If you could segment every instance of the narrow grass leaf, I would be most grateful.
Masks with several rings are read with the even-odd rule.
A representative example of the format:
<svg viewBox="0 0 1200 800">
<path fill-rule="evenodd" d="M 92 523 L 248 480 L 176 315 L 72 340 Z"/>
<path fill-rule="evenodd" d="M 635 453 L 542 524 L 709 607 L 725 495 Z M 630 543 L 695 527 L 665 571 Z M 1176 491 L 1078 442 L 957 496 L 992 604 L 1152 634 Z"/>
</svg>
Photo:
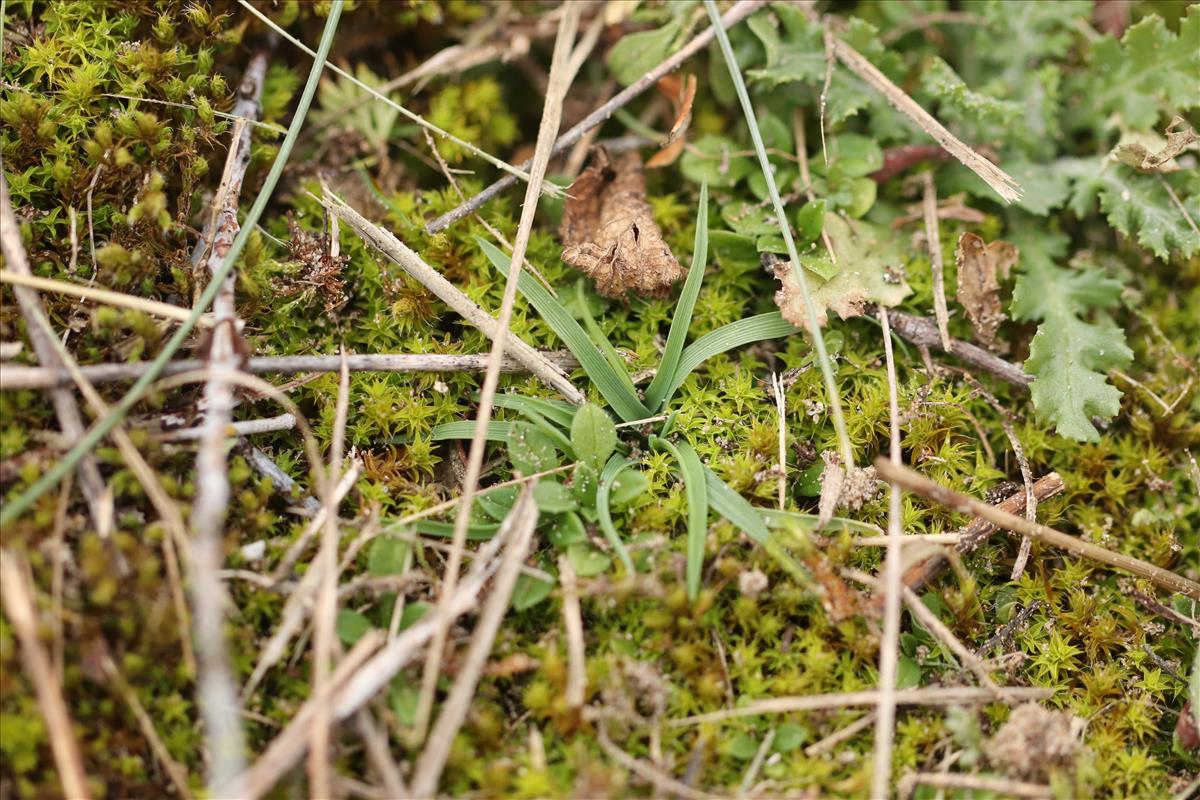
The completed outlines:
<svg viewBox="0 0 1200 800">
<path fill-rule="evenodd" d="M 796 333 L 798 329 L 783 319 L 780 313 L 776 311 L 742 319 L 724 326 L 705 335 L 687 347 L 681 355 L 675 374 L 663 399 L 663 404 L 668 403 L 685 380 L 699 365 L 713 356 L 744 345 L 763 340 L 788 336 Z"/>
<path fill-rule="evenodd" d="M 668 333 L 667 343 L 658 369 L 645 394 L 647 407 L 659 412 L 669 398 L 682 353 L 707 264 L 708 238 L 708 191 L 706 182 L 701 185 L 692 263 L 683 287 Z"/>
<path fill-rule="evenodd" d="M 702 570 L 709 506 L 705 469 L 693 447 L 685 441 L 674 444 L 656 436 L 651 438 L 651 447 L 660 448 L 672 454 L 677 462 L 680 477 L 683 481 L 688 508 L 685 581 L 689 598 L 694 600 L 698 597 Z"/>
<path fill-rule="evenodd" d="M 632 576 L 635 572 L 632 560 L 612 521 L 610 499 L 613 485 L 620 472 L 632 465 L 629 461 L 619 455 L 614 454 L 607 463 L 601 475 L 596 501 L 596 507 L 598 514 L 598 523 L 607 540 L 624 566 L 627 574 Z"/>
<path fill-rule="evenodd" d="M 561 303 L 531 277 L 522 272 L 518 279 L 518 288 L 535 308 L 555 333 L 578 359 L 585 372 L 621 419 L 625 421 L 644 419 L 652 416 L 635 393 L 626 386 L 627 379 L 623 381 L 580 325 Z M 483 238 L 477 236 L 477 241 L 493 265 L 506 277 L 509 265 L 509 256 Z"/>
<path fill-rule="evenodd" d="M 433 427 L 430 436 L 431 441 L 466 440 L 473 438 L 475 429 L 475 421 L 456 421 L 440 424 Z M 514 423 L 506 422 L 490 421 L 487 428 L 486 437 L 487 441 L 502 442 L 507 441 Z M 388 438 L 388 443 L 395 444 L 401 444 L 410 442 L 412 437 L 404 436 Z"/>
<path fill-rule="evenodd" d="M 812 586 L 812 581 L 806 570 L 789 555 L 774 538 L 764 519 L 761 509 L 755 507 L 718 477 L 710 468 L 704 465 L 703 470 L 710 505 L 713 511 L 728 521 L 760 545 L 801 585 Z"/>
<path fill-rule="evenodd" d="M 516 394 L 505 394 L 496 394 L 493 404 L 495 407 L 515 411 L 524 415 L 530 410 L 549 420 L 564 430 L 570 428 L 577 407 L 565 401 L 533 397 Z M 478 393 L 472 397 L 478 402 Z"/>
<path fill-rule="evenodd" d="M 720 22 L 720 14 L 713 0 L 705 0 L 705 6 L 714 27 L 714 32 L 740 102 L 774 209 L 789 259 L 799 284 L 806 308 L 811 335 L 828 394 L 828 402 L 838 437 L 841 454 L 845 463 L 853 465 L 853 454 L 841 406 L 840 398 L 815 307 L 794 241 L 752 103 L 727 34 Z"/>
</svg>

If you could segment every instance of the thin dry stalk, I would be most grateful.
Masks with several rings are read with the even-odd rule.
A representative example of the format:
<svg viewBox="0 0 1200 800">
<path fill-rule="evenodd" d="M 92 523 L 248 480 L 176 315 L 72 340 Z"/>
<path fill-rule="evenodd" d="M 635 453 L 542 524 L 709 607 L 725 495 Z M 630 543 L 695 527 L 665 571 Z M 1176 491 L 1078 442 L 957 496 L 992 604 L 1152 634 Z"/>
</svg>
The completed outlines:
<svg viewBox="0 0 1200 800">
<path fill-rule="evenodd" d="M 313 516 L 305 530 L 289 547 L 271 575 L 271 579 L 275 584 L 288 576 L 314 536 L 322 529 L 330 512 L 336 513 L 336 509 L 355 484 L 360 474 L 361 464 L 355 460 L 334 487 L 328 503 L 322 505 Z"/>
<path fill-rule="evenodd" d="M 403 244 L 390 233 L 371 223 L 335 196 L 328 193 L 321 201 L 330 212 L 348 225 L 367 243 L 388 257 L 470 323 L 478 328 L 494 342 L 499 334 L 501 324 L 421 259 L 419 255 Z M 585 399 L 582 393 L 572 384 L 563 370 L 548 360 L 539 352 L 517 337 L 506 338 L 508 355 L 523 365 L 533 374 L 573 403 L 581 404 Z M 522 248 L 522 258 L 515 261 L 519 265 L 525 256 Z"/>
<path fill-rule="evenodd" d="M 974 673 L 984 687 L 992 690 L 1001 698 L 1005 690 L 1000 687 L 993 681 L 985 664 L 955 636 L 953 632 L 924 604 L 916 593 L 906 587 L 902 587 L 905 604 L 918 621 L 949 649 L 964 665 Z"/>
<path fill-rule="evenodd" d="M 0 249 L 11 272 L 28 278 L 33 275 L 20 235 L 20 227 L 11 204 L 6 176 L 0 173 Z M 30 288 L 14 286 L 14 293 L 26 323 L 27 334 L 39 362 L 50 367 L 63 366 L 55 348 L 56 337 L 47 335 L 42 327 L 31 322 L 34 316 L 46 316 L 38 293 Z M 90 454 L 79 463 L 78 472 L 81 489 L 88 503 L 93 523 L 99 531 L 112 530 L 111 521 L 104 519 L 101 498 L 105 490 L 105 484 L 95 460 Z M 85 426 L 78 406 L 72 393 L 63 387 L 50 390 L 50 396 L 63 435 L 67 441 L 76 441 L 83 436 Z"/>
<path fill-rule="evenodd" d="M 245 738 L 241 723 L 240 704 L 225 638 L 226 609 L 232 604 L 219 574 L 224 559 L 223 544 L 226 517 L 231 495 L 227 469 L 226 430 L 231 421 L 235 403 L 233 385 L 225 379 L 226 373 L 239 370 L 241 326 L 236 310 L 236 270 L 229 270 L 212 305 L 214 322 L 207 359 L 211 374 L 204 387 L 205 418 L 196 461 L 196 493 L 191 516 L 192 534 L 189 544 L 194 631 L 200 658 L 197 690 L 209 756 L 208 786 L 211 794 L 221 796 L 233 779 L 245 769 Z M 209 226 L 211 238 L 204 251 L 209 255 L 204 265 L 213 276 L 218 275 L 240 228 L 237 215 L 241 186 L 250 161 L 251 131 L 245 120 L 237 120 Z M 256 120 L 269 54 L 261 50 L 251 59 L 239 90 L 240 98 L 234 110 L 241 117 Z"/>
<path fill-rule="evenodd" d="M 156 511 L 167 526 L 170 536 L 164 538 L 163 544 L 170 588 L 181 632 L 180 641 L 185 665 L 194 673 L 196 664 L 188 633 L 189 621 L 175 549 L 185 547 L 187 542 L 186 526 L 180 512 L 130 438 L 123 426 L 117 425 L 111 435 L 124 460 L 143 488 Z M 42 307 L 36 292 L 28 289 L 16 289 L 20 301 L 23 292 L 30 303 L 22 303 L 32 340 L 45 345 L 55 360 L 75 383 L 94 412 L 102 417 L 108 413 L 109 407 L 81 373 L 78 365 L 55 332 Z M 0 173 L 0 241 L 7 261 L 20 274 L 29 274 L 27 257 L 19 239 L 12 240 L 9 234 L 16 230 L 15 217 L 8 197 L 6 180 Z M 99 524 L 97 532 L 103 539 L 112 531 L 112 505 L 110 492 L 101 482 L 93 517 Z M 73 397 L 67 392 L 72 407 L 77 412 Z"/>
<path fill-rule="evenodd" d="M 73 488 L 73 474 L 68 474 L 61 485 L 55 514 L 51 539 L 51 550 L 53 562 L 51 591 L 53 632 L 52 657 L 56 679 L 60 684 L 64 681 L 65 667 L 64 663 L 65 643 L 63 620 L 63 597 L 67 556 L 65 548 L 65 534 L 71 493 Z"/>
<path fill-rule="evenodd" d="M 326 696 L 310 696 L 301 707 L 284 730 L 276 736 L 254 764 L 238 777 L 233 785 L 238 791 L 229 795 L 249 800 L 254 800 L 269 791 L 282 774 L 290 769 L 305 753 L 310 735 L 310 728 L 318 705 L 329 705 L 329 695 L 344 685 L 355 671 L 367 663 L 382 644 L 383 634 L 373 628 L 361 637 L 337 665 L 326 687 Z"/>
<path fill-rule="evenodd" d="M 490 594 L 476 624 L 471 643 L 452 688 L 432 729 L 425 747 L 415 765 L 412 780 L 412 794 L 417 797 L 432 797 L 436 795 L 437 787 L 454 739 L 467 715 L 480 677 L 509 604 L 522 564 L 529 552 L 538 517 L 538 511 L 530 489 L 526 488 L 515 504 L 509 515 L 513 520 L 513 530 Z"/>
<path fill-rule="evenodd" d="M 465 202 L 466 198 L 454 173 L 444 159 L 430 133 L 426 130 L 424 134 L 427 145 L 432 153 L 440 171 L 459 197 L 460 202 Z M 480 214 L 476 213 L 475 218 L 486 231 L 507 250 L 511 257 L 512 245 L 504 235 Z M 526 259 L 523 264 L 551 294 L 557 296 L 555 291 L 537 269 Z"/>
<path fill-rule="evenodd" d="M 244 437 L 262 433 L 290 430 L 295 427 L 295 417 L 288 412 L 274 417 L 232 422 L 226 426 L 224 433 L 227 438 Z M 205 434 L 205 426 L 169 430 L 152 435 L 153 440 L 159 442 L 177 442 L 201 439 Z"/>
<path fill-rule="evenodd" d="M 778 506 L 781 511 L 785 510 L 787 495 L 787 452 L 786 441 L 787 437 L 786 418 L 786 389 L 781 378 L 778 373 L 772 373 L 771 384 L 776 403 L 778 431 L 779 471 L 777 477 L 777 484 Z"/>
<path fill-rule="evenodd" d="M 108 305 L 133 309 L 155 316 L 178 321 L 185 321 L 190 315 L 190 310 L 162 302 L 150 300 L 122 293 L 69 282 L 27 275 L 8 270 L 0 270 L 0 282 L 92 300 Z M 203 315 L 198 323 L 199 327 L 211 327 L 213 323 L 211 315 Z"/>
<path fill-rule="evenodd" d="M 1024 487 L 1026 500 L 1024 509 L 1025 517 L 1030 523 L 1036 523 L 1036 515 L 1038 500 L 1031 469 L 1020 440 L 1012 426 L 1012 413 L 1007 409 L 971 375 L 964 373 L 964 377 L 977 393 L 985 399 L 999 415 L 1001 423 L 1018 463 Z M 1025 535 L 1022 540 L 1010 577 L 1010 581 L 1017 581 L 1023 573 L 1030 553 L 1032 540 Z"/>
<path fill-rule="evenodd" d="M 576 574 L 569 558 L 564 555 L 558 558 L 560 580 L 562 595 L 562 612 L 567 641 L 568 665 L 568 677 L 565 695 L 568 708 L 575 710 L 581 709 L 584 703 L 587 683 L 585 645 L 582 617 Z"/>
<path fill-rule="evenodd" d="M 615 745 L 609 738 L 602 724 L 597 726 L 596 733 L 597 742 L 610 758 L 624 768 L 652 784 L 661 796 L 676 796 L 694 800 L 717 796 L 710 793 L 700 791 L 680 781 L 665 774 L 655 767 L 631 756 Z"/>
<path fill-rule="evenodd" d="M 339 532 L 337 507 L 331 502 L 326 508 L 320 549 L 314 569 L 319 570 L 317 605 L 314 614 L 314 657 L 312 697 L 328 697 L 327 685 L 330 677 L 335 641 L 335 629 L 337 613 L 338 551 Z M 331 777 L 332 771 L 329 758 L 330 712 L 327 701 L 316 704 L 311 736 L 308 764 L 310 795 L 318 800 L 332 796 Z M 336 491 L 335 476 L 340 472 L 349 402 L 349 371 L 345 364 L 343 351 L 343 364 L 339 384 L 328 467 L 326 472 L 328 484 L 326 495 L 332 499 Z"/>
<path fill-rule="evenodd" d="M 872 725 L 876 717 L 876 711 L 871 711 L 851 723 L 809 746 L 805 748 L 804 752 L 810 759 L 829 751 L 842 742 L 851 738 Z"/>
<path fill-rule="evenodd" d="M 976 775 L 945 773 L 922 772 L 906 774 L 899 782 L 898 787 L 900 798 L 911 798 L 918 784 L 940 789 L 965 789 L 985 792 L 996 795 L 1033 800 L 1053 797 L 1051 786 L 997 777 Z"/>
<path fill-rule="evenodd" d="M 976 515 L 998 527 L 1026 536 L 1046 544 L 1146 579 L 1169 591 L 1180 593 L 1200 601 L 1200 584 L 1144 561 L 1100 547 L 1040 524 L 1033 523 L 976 499 L 942 486 L 906 467 L 893 465 L 881 457 L 874 462 L 880 478 L 893 483 L 955 511 Z"/>
<path fill-rule="evenodd" d="M 840 61 L 861 79 L 881 93 L 892 105 L 911 119 L 945 149 L 976 174 L 1006 201 L 1012 203 L 1020 199 L 1023 190 L 1016 180 L 956 137 L 869 61 L 852 47 L 839 38 L 833 37 L 834 50 Z"/>
<path fill-rule="evenodd" d="M 89 798 L 90 794 L 80 749 L 73 732 L 73 724 L 60 687 L 54 679 L 55 672 L 39 638 L 37 617 L 33 589 L 27 578 L 28 566 L 22 557 L 5 549 L 0 549 L 0 597 L 3 607 L 20 647 L 22 661 L 28 680 L 32 683 L 45 724 L 49 741 L 64 795 L 70 798 Z"/>
<path fill-rule="evenodd" d="M 433 636 L 440 610 L 436 608 L 368 659 L 350 666 L 350 654 L 340 662 L 330 683 L 337 687 L 333 703 L 333 713 L 336 719 L 344 719 L 362 707 L 389 684 L 395 675 L 416 657 Z M 283 730 L 279 733 L 259 759 L 239 780 L 240 795 L 248 800 L 254 800 L 268 791 L 306 753 L 315 698 L 310 698 Z M 497 534 L 480 548 L 470 571 L 460 584 L 448 615 L 452 621 L 474 608 L 485 584 L 499 566 L 496 556 L 501 546 L 507 542 L 513 526 L 505 524 Z M 381 632 L 372 631 L 367 635 L 373 639 L 372 652 L 382 639 Z M 355 645 L 356 651 L 367 637 Z"/>
<path fill-rule="evenodd" d="M 807 153 L 806 133 L 804 119 L 803 108 L 798 106 L 794 111 L 793 118 L 793 128 L 797 158 L 801 179 L 807 199 L 811 202 L 815 200 L 815 193 L 812 186 Z M 837 259 L 831 238 L 826 230 L 822 229 L 821 238 L 833 264 L 837 264 Z M 821 126 L 822 149 L 825 153 L 824 124 L 823 120 L 824 106 L 824 96 L 822 96 L 822 117 Z M 824 157 L 826 164 L 828 164 L 827 152 Z"/>
<path fill-rule="evenodd" d="M 364 708 L 355 714 L 355 722 L 369 762 L 381 781 L 388 798 L 400 798 L 410 796 L 399 768 L 392 756 L 386 732 L 377 722 L 369 709 Z"/>
<path fill-rule="evenodd" d="M 345 356 L 351 372 L 442 372 L 453 373 L 485 370 L 488 358 L 487 354 L 469 355 L 439 354 L 363 354 Z M 242 365 L 242 371 L 252 374 L 326 373 L 340 370 L 341 357 L 336 355 L 252 357 Z M 12 365 L 0 365 L 0 390 L 47 388 L 70 385 L 72 381 L 67 370 L 50 367 L 27 367 Z M 88 365 L 80 368 L 82 374 L 95 385 L 138 379 L 148 369 L 149 364 L 136 362 Z M 540 359 L 561 371 L 571 371 L 579 366 L 577 359 L 568 351 L 535 351 Z M 193 359 L 172 361 L 161 373 L 167 377 L 204 368 L 203 362 Z M 516 373 L 529 371 L 525 364 L 506 356 L 500 365 L 503 372 Z"/>
<path fill-rule="evenodd" d="M 944 264 L 940 239 L 940 228 L 937 203 L 937 194 L 932 171 L 923 172 L 923 212 L 927 247 L 930 257 L 933 286 L 934 311 L 943 349 L 947 352 L 952 352 L 953 346 L 948 327 L 948 311 L 945 290 Z"/>
<path fill-rule="evenodd" d="M 574 145 L 589 131 L 605 122 L 618 110 L 655 85 L 660 78 L 676 69 L 686 60 L 707 46 L 715 36 L 715 31 L 710 27 L 699 33 L 679 50 L 602 105 L 555 140 L 550 156 L 556 156 Z M 517 182 L 514 176 L 506 175 L 463 204 L 427 224 L 425 229 L 428 234 L 436 233 L 477 210 L 493 198 Z M 722 26 L 727 29 L 740 22 L 766 4 L 764 0 L 739 0 L 722 18 Z M 520 168 L 530 168 L 531 160 L 522 164 Z"/>
<path fill-rule="evenodd" d="M 774 698 L 749 703 L 734 709 L 723 710 L 671 720 L 668 724 L 673 727 L 683 727 L 750 716 L 878 705 L 884 692 L 877 690 L 864 690 L 856 692 Z M 939 687 L 897 690 L 894 694 L 896 706 L 941 706 L 971 703 L 989 703 L 995 701 L 996 696 L 991 690 L 971 687 Z M 1054 689 L 1018 687 L 1009 690 L 1009 699 L 1013 702 L 1028 702 L 1046 699 L 1054 695 Z"/>
<path fill-rule="evenodd" d="M 530 176 L 521 168 L 514 167 L 506 162 L 487 153 L 476 146 L 446 131 L 391 99 L 377 89 L 366 84 L 347 71 L 337 66 L 331 60 L 324 63 L 324 69 L 334 73 L 369 94 L 376 100 L 382 102 L 399 113 L 410 121 L 444 138 L 457 144 L 481 159 L 506 172 L 515 179 L 529 180 Z M 311 57 L 316 57 L 316 52 L 288 33 L 272 20 L 246 0 L 239 0 L 240 5 L 260 20 L 284 39 Z"/>
<path fill-rule="evenodd" d="M 153 720 L 140 701 L 137 694 L 122 675 L 109 654 L 105 651 L 101 660 L 102 669 L 130 709 L 155 758 L 172 783 L 181 798 L 192 798 L 188 783 L 187 771 L 173 759 L 158 733 Z"/>
<path fill-rule="evenodd" d="M 739 788 L 738 795 L 744 797 L 748 797 L 766 758 L 774 741 L 778 729 L 773 727 L 764 738 L 747 769 Z"/>
<path fill-rule="evenodd" d="M 884 592 L 884 631 L 879 653 L 879 684 L 882 689 L 880 702 L 876 710 L 874 765 L 871 797 L 887 798 L 891 771 L 894 727 L 896 708 L 895 688 L 899 659 L 900 614 L 903 565 L 902 560 L 902 509 L 900 488 L 892 485 L 889 496 L 888 543 L 883 584 Z M 879 311 L 885 352 L 889 399 L 890 463 L 897 465 L 901 464 L 901 448 L 899 422 L 898 390 L 888 313 L 882 307 Z"/>
<path fill-rule="evenodd" d="M 454 527 L 451 552 L 447 561 L 438 603 L 443 610 L 453 596 L 478 482 L 481 475 L 488 428 L 499 378 L 499 364 L 505 348 L 520 275 L 554 139 L 559 129 L 563 101 L 574 77 L 568 62 L 582 8 L 582 4 L 569 4 L 563 7 L 553 53 L 548 84 L 529 182 L 518 227 L 491 351 L 491 358 L 484 377 L 459 508 Z M 423 738 L 432 707 L 437 675 L 445 646 L 446 628 L 439 626 L 426 657 L 414 723 L 416 738 Z"/>
</svg>

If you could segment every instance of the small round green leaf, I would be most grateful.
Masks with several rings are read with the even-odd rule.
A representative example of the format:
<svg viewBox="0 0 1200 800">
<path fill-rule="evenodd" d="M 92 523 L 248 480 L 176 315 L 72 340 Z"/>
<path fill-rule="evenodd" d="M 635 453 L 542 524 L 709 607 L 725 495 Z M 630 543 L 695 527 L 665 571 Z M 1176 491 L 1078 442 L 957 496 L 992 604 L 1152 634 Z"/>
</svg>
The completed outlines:
<svg viewBox="0 0 1200 800">
<path fill-rule="evenodd" d="M 525 475 L 531 475 L 558 467 L 558 459 L 553 442 L 545 433 L 528 423 L 514 423 L 508 435 L 508 451 L 513 467 Z"/>
<path fill-rule="evenodd" d="M 611 567 L 611 559 L 605 554 L 588 544 L 580 543 L 568 547 L 567 556 L 573 568 L 578 576 L 583 578 L 594 577 L 608 571 Z"/>
<path fill-rule="evenodd" d="M 595 404 L 587 403 L 580 407 L 574 416 L 571 427 L 571 443 L 578 460 L 597 471 L 601 469 L 615 449 L 617 442 L 617 430 L 609 415 Z"/>
<path fill-rule="evenodd" d="M 562 513 L 576 509 L 578 504 L 571 490 L 560 482 L 547 479 L 539 482 L 533 489 L 533 497 L 540 511 L 547 513 Z"/>
</svg>

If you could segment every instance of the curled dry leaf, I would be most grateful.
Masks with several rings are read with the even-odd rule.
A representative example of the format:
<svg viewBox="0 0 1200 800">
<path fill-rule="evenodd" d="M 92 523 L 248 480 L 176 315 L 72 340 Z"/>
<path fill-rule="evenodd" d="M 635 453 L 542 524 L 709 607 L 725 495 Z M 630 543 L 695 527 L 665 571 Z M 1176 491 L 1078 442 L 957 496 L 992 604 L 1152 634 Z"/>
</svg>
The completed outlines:
<svg viewBox="0 0 1200 800">
<path fill-rule="evenodd" d="M 898 305 L 911 291 L 904 278 L 904 263 L 893 255 L 904 250 L 890 231 L 862 221 L 849 220 L 837 215 L 827 215 L 823 232 L 828 235 L 833 250 L 838 253 L 839 269 L 826 280 L 812 269 L 807 269 L 807 281 L 820 325 L 825 325 L 828 310 L 833 310 L 843 319 L 862 315 L 868 303 L 891 307 Z M 808 329 L 808 318 L 798 280 L 789 261 L 775 261 L 768 266 L 782 286 L 775 296 L 775 301 L 786 321 L 802 329 Z"/>
<path fill-rule="evenodd" d="M 1016 246 L 1008 242 L 999 240 L 987 243 L 978 235 L 968 232 L 960 236 L 956 251 L 958 274 L 957 299 L 965 308 L 978 340 L 990 349 L 994 344 L 996 332 L 1001 322 L 1005 319 L 999 296 L 999 276 L 1006 277 L 1017 261 L 1019 252 Z"/>
<path fill-rule="evenodd" d="M 674 121 L 671 128 L 662 144 L 662 149 L 651 157 L 646 164 L 646 168 L 660 168 L 674 163 L 682 152 L 686 143 L 686 134 L 691 122 L 693 105 L 697 88 L 696 75 L 688 74 L 685 79 L 675 75 L 666 76 L 659 81 L 659 88 L 671 101 L 675 110 Z"/>
<path fill-rule="evenodd" d="M 686 274 L 663 239 L 646 199 L 645 180 L 640 158 L 636 152 L 626 153 L 614 163 L 603 148 L 597 148 L 591 165 L 577 178 L 568 191 L 560 232 L 564 245 L 563 260 L 592 277 L 600 294 L 609 297 L 620 297 L 631 291 L 645 295 L 662 296 Z"/>
<path fill-rule="evenodd" d="M 1143 172 L 1173 172 L 1181 169 L 1174 159 L 1194 143 L 1200 141 L 1200 137 L 1182 118 L 1177 116 L 1172 121 L 1165 131 L 1166 139 L 1158 151 L 1151 153 L 1147 146 L 1138 142 L 1131 142 L 1118 145 L 1111 155 L 1119 161 Z M 1157 135 L 1152 135 L 1154 141 L 1163 142 Z"/>
</svg>

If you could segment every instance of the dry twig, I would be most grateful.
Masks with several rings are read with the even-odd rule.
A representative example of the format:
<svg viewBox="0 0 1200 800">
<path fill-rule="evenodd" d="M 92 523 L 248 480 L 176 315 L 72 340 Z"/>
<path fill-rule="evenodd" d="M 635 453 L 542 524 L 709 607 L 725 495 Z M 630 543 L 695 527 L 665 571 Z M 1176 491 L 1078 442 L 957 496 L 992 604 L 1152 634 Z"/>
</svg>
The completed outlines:
<svg viewBox="0 0 1200 800">
<path fill-rule="evenodd" d="M 585 701 L 586 683 L 585 642 L 576 573 L 569 559 L 565 554 L 558 558 L 560 580 L 562 593 L 562 612 L 567 641 L 568 661 L 568 679 L 565 695 L 568 708 L 575 710 L 581 709 Z"/>
<path fill-rule="evenodd" d="M 964 789 L 980 791 L 998 795 L 1033 800 L 1053 797 L 1051 786 L 997 777 L 949 773 L 918 772 L 905 774 L 898 783 L 898 793 L 901 798 L 911 798 L 918 784 L 940 789 Z"/>
<path fill-rule="evenodd" d="M 940 237 L 937 202 L 937 194 L 932 171 L 925 171 L 923 175 L 923 210 L 927 249 L 930 257 L 933 286 L 933 296 L 935 316 L 943 349 L 947 352 L 952 352 L 953 346 L 948 327 L 948 312 L 945 289 L 944 267 Z"/>
<path fill-rule="evenodd" d="M 749 703 L 734 709 L 716 711 L 672 720 L 668 723 L 674 727 L 683 727 L 749 716 L 819 710 L 860 706 L 876 706 L 884 694 L 878 690 L 864 690 L 856 692 L 773 698 Z M 896 706 L 940 706 L 971 703 L 989 703 L 995 701 L 995 694 L 991 690 L 971 687 L 938 687 L 898 690 L 894 693 Z M 1037 701 L 1053 696 L 1054 689 L 1017 687 L 1009 690 L 1011 701 Z"/>
<path fill-rule="evenodd" d="M 240 705 L 225 642 L 225 616 L 230 600 L 218 573 L 223 563 L 223 535 L 230 494 L 226 456 L 226 430 L 231 421 L 234 404 L 233 387 L 225 378 L 225 373 L 237 371 L 241 359 L 241 321 L 237 318 L 235 296 L 236 270 L 229 270 L 213 303 L 214 322 L 206 360 L 212 371 L 204 387 L 205 416 L 196 465 L 196 496 L 192 507 L 189 558 L 191 569 L 194 631 L 200 658 L 200 671 L 197 689 L 209 756 L 208 786 L 212 794 L 220 796 L 244 767 L 244 735 L 241 724 Z M 239 230 L 237 212 L 242 182 L 250 161 L 251 130 L 242 119 L 234 124 L 232 140 L 209 228 L 211 238 L 205 246 L 208 257 L 205 265 L 211 275 L 217 276 Z M 269 51 L 257 51 L 247 67 L 234 111 L 242 118 L 257 119 Z"/>
<path fill-rule="evenodd" d="M 513 529 L 493 585 L 492 591 L 476 625 L 471 643 L 454 684 L 432 729 L 425 747 L 416 763 L 412 780 L 412 794 L 417 797 L 434 797 L 455 736 L 465 719 L 486 661 L 509 605 L 521 565 L 529 552 L 539 512 L 527 487 L 518 498 L 508 516 Z"/>
<path fill-rule="evenodd" d="M 89 798 L 90 793 L 80 750 L 74 734 L 72 721 L 60 687 L 54 679 L 54 668 L 39 638 L 33 589 L 27 578 L 28 567 L 23 558 L 5 549 L 0 549 L 0 598 L 3 602 L 3 608 L 19 644 L 26 676 L 33 685 L 39 708 L 45 721 L 47 734 L 64 795 L 70 798 Z"/>
<path fill-rule="evenodd" d="M 900 488 L 894 485 L 890 488 L 888 524 L 888 543 L 883 584 L 884 596 L 884 629 L 879 651 L 879 671 L 880 701 L 876 709 L 872 797 L 887 797 L 891 771 L 896 702 L 895 689 L 899 659 L 900 615 L 902 581 L 901 520 L 902 509 Z M 887 309 L 880 308 L 878 312 L 882 327 L 889 395 L 890 464 L 901 464 L 901 444 L 899 426 L 898 388 Z"/>
<path fill-rule="evenodd" d="M 1033 523 L 976 499 L 942 486 L 906 467 L 893 465 L 880 457 L 875 463 L 880 478 L 897 484 L 921 496 L 959 512 L 973 514 L 999 527 L 1067 551 L 1071 553 L 1144 578 L 1161 587 L 1200 600 L 1200 584 L 1152 564 L 1090 543 L 1040 524 Z"/>
<path fill-rule="evenodd" d="M 353 354 L 345 356 L 350 372 L 460 372 L 481 371 L 486 368 L 488 356 L 484 354 L 457 355 L 453 354 Z M 241 371 L 252 374 L 325 373 L 339 371 L 342 356 L 332 355 L 250 357 L 241 367 Z M 71 375 L 64 369 L 49 367 L 31 367 L 0 365 L 0 390 L 47 388 L 71 385 Z M 81 374 L 93 384 L 103 384 L 136 379 L 147 371 L 150 362 L 96 364 L 80 367 Z M 568 371 L 579 367 L 577 359 L 568 351 L 540 351 L 534 351 L 539 358 L 558 370 Z M 185 359 L 170 362 L 161 374 L 166 377 L 202 369 L 204 365 L 200 360 Z M 500 365 L 503 372 L 528 372 L 528 366 L 510 357 L 505 357 Z"/>
<path fill-rule="evenodd" d="M 460 502 L 453 531 L 452 550 L 447 560 L 439 601 L 439 623 L 425 661 L 414 726 L 418 738 L 423 737 L 432 706 L 438 669 L 442 658 L 446 635 L 447 607 L 453 598 L 478 481 L 481 476 L 488 429 L 499 379 L 499 363 L 505 350 L 520 275 L 554 139 L 560 124 L 563 101 L 574 77 L 569 60 L 582 7 L 578 4 L 570 4 L 563 7 L 551 63 L 550 74 L 529 182 L 516 235 L 500 310 L 495 324 L 492 349 L 481 392 Z M 440 777 L 441 763 L 429 761 L 423 755 L 422 760 Z M 581 403 L 582 395 L 567 382 L 574 395 L 567 398 Z M 421 785 L 415 785 L 414 790 L 421 794 Z"/>
<path fill-rule="evenodd" d="M 366 242 L 387 256 L 469 322 L 477 327 L 494 342 L 500 335 L 501 326 L 498 320 L 490 315 L 421 259 L 419 255 L 399 241 L 390 233 L 371 223 L 338 198 L 327 192 L 326 196 L 320 200 L 331 213 L 349 226 Z M 505 336 L 507 354 L 525 366 L 533 374 L 573 403 L 581 403 L 585 400 L 580 390 L 573 386 L 564 372 L 519 338 Z M 524 255 L 522 247 L 522 259 L 515 259 L 515 265 L 522 263 Z"/>
<path fill-rule="evenodd" d="M 0 172 L 0 245 L 6 262 L 12 272 L 27 278 L 33 275 L 20 236 L 20 228 L 10 201 L 7 178 Z M 39 362 L 50 367 L 63 367 L 55 346 L 57 339 L 46 334 L 42 327 L 32 322 L 34 316 L 46 316 L 37 291 L 21 286 L 14 286 L 14 293 L 27 324 L 28 335 Z M 88 454 L 80 463 L 78 470 L 80 485 L 89 506 L 93 522 L 98 531 L 109 531 L 113 526 L 102 517 L 104 507 L 101 501 L 105 486 L 95 459 Z M 50 397 L 64 437 L 69 441 L 76 441 L 83 435 L 85 427 L 81 413 L 71 392 L 63 387 L 50 390 Z"/>
<path fill-rule="evenodd" d="M 1022 191 L 1020 184 L 1005 172 L 956 137 L 869 61 L 852 47 L 838 37 L 833 37 L 833 46 L 838 59 L 857 76 L 882 94 L 898 110 L 905 114 L 956 158 L 974 172 L 1006 201 L 1012 203 L 1020 199 Z"/>
</svg>

